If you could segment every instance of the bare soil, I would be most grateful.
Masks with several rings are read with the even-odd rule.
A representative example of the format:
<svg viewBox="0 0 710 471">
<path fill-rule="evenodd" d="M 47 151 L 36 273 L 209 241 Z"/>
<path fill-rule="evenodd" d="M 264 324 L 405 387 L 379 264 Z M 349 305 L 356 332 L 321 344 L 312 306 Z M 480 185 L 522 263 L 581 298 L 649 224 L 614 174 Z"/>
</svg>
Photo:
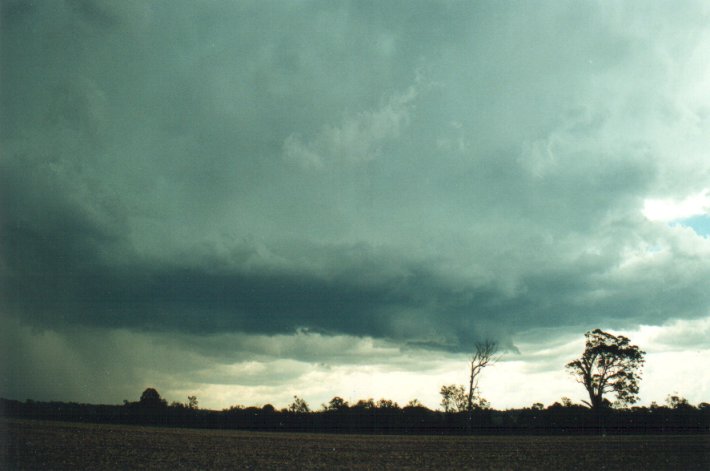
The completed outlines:
<svg viewBox="0 0 710 471">
<path fill-rule="evenodd" d="M 140 469 L 283 469 L 328 470 L 342 469 L 365 470 L 373 469 L 384 470 L 463 469 L 500 470 L 710 470 L 710 435 L 586 436 L 389 436 L 280 433 L 166 428 L 0 419 L 0 468 L 24 470 L 51 469 L 91 470 Z"/>
</svg>

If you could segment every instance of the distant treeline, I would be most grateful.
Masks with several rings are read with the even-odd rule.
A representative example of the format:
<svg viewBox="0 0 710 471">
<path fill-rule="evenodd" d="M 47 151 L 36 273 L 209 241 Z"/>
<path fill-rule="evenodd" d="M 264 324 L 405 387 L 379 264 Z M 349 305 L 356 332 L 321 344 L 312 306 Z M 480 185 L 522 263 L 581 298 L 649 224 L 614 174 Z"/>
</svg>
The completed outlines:
<svg viewBox="0 0 710 471">
<path fill-rule="evenodd" d="M 417 405 L 400 407 L 390 401 L 362 401 L 357 405 L 313 411 L 277 410 L 269 404 L 262 407 L 234 407 L 220 411 L 198 409 L 195 404 L 168 404 L 158 396 L 157 400 L 150 401 L 126 402 L 122 405 L 98 405 L 56 402 L 19 401 L 0 399 L 0 411 L 4 417 L 31 419 L 115 424 L 154 425 L 177 427 L 236 429 L 262 431 L 289 431 L 343 433 L 410 434 L 633 434 L 656 433 L 710 433 L 710 406 L 704 402 L 698 408 L 684 403 L 676 407 L 662 406 L 593 410 L 577 405 L 563 405 L 556 403 L 546 408 L 536 407 L 501 411 L 489 409 L 477 409 L 471 416 L 466 412 L 444 412 Z"/>
</svg>

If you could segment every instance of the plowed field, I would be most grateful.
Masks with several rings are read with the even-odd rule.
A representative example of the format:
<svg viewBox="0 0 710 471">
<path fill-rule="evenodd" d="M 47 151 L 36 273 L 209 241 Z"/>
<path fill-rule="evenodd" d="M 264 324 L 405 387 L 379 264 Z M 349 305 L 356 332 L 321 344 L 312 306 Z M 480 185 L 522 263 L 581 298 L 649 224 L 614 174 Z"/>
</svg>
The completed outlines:
<svg viewBox="0 0 710 471">
<path fill-rule="evenodd" d="M 535 436 L 531 437 L 511 436 L 496 437 L 482 436 L 383 436 L 248 432 L 240 431 L 182 429 L 14 420 L 0 420 L 0 469 L 65 469 L 69 470 L 160 469 L 302 469 L 306 470 L 365 469 L 418 470 L 426 469 L 537 470 L 573 469 L 612 470 L 710 470 L 710 436 Z"/>
</svg>

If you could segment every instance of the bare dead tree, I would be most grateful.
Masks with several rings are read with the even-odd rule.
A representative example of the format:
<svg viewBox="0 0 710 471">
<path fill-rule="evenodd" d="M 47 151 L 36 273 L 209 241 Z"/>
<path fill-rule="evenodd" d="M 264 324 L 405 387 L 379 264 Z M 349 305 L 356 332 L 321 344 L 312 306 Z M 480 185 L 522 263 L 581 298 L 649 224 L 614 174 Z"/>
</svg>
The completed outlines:
<svg viewBox="0 0 710 471">
<path fill-rule="evenodd" d="M 483 369 L 496 361 L 495 355 L 497 351 L 497 343 L 490 340 L 486 340 L 475 344 L 475 350 L 470 362 L 470 372 L 468 393 L 466 405 L 469 417 L 470 424 L 474 407 L 474 399 L 476 396 L 480 375 Z"/>
</svg>

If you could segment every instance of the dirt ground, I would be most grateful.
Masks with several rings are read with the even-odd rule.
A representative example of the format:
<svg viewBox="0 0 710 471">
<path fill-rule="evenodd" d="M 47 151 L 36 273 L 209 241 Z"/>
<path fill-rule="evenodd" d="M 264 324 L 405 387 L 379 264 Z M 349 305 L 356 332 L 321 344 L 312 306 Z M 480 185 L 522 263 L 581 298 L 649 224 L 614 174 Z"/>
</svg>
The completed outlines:
<svg viewBox="0 0 710 471">
<path fill-rule="evenodd" d="M 285 469 L 326 470 L 342 469 L 365 470 L 479 469 L 484 470 L 588 470 L 710 470 L 710 435 L 680 436 L 659 435 L 639 436 L 501 436 L 382 436 L 280 433 L 184 429 L 66 423 L 0 419 L 0 469 L 93 469 Z"/>
</svg>

